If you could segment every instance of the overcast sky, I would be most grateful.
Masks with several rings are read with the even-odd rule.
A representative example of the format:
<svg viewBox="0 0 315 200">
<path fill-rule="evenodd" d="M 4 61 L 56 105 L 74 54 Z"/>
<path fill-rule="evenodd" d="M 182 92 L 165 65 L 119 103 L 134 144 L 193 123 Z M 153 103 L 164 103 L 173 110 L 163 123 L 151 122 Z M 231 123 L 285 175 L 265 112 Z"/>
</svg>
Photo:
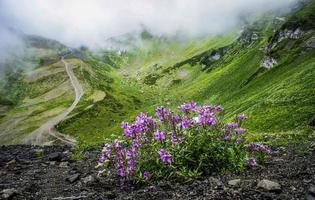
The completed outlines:
<svg viewBox="0 0 315 200">
<path fill-rule="evenodd" d="M 254 13 L 287 6 L 297 0 L 0 0 L 0 49 L 12 43 L 13 49 L 17 42 L 11 35 L 6 32 L 7 27 L 15 28 L 29 34 L 35 34 L 58 40 L 70 46 L 76 46 L 83 44 L 92 46 L 105 40 L 105 38 L 139 30 L 141 25 L 146 27 L 156 34 L 167 34 L 172 35 L 179 32 L 190 36 L 198 36 L 204 34 L 215 34 L 228 30 L 237 24 L 240 15 L 248 13 Z"/>
</svg>

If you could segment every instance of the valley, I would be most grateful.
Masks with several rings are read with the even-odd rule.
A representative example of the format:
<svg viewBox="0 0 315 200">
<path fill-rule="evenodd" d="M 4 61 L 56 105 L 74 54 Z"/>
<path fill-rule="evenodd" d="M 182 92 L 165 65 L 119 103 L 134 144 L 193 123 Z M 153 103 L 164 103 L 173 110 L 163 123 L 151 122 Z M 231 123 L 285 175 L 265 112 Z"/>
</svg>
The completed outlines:
<svg viewBox="0 0 315 200">
<path fill-rule="evenodd" d="M 248 140 L 264 140 L 279 144 L 303 140 L 313 135 L 315 131 L 311 128 L 314 118 L 315 85 L 314 74 L 314 46 L 310 45 L 314 39 L 314 30 L 312 25 L 300 25 L 294 18 L 303 16 L 307 9 L 312 10 L 314 6 L 311 2 L 308 7 L 292 16 L 288 16 L 286 22 L 279 21 L 275 15 L 264 15 L 243 29 L 241 33 L 237 30 L 225 35 L 214 36 L 182 42 L 161 37 L 154 36 L 147 32 L 141 39 L 142 47 L 135 47 L 127 51 L 112 51 L 104 50 L 96 52 L 78 50 L 61 61 L 39 67 L 24 78 L 29 89 L 19 104 L 5 114 L 0 120 L 3 129 L 1 143 L 5 144 L 22 142 L 27 143 L 44 144 L 35 139 L 40 132 L 48 132 L 55 124 L 59 132 L 68 135 L 76 139 L 82 146 L 102 143 L 106 138 L 117 135 L 120 131 L 119 123 L 124 120 L 131 120 L 137 112 L 143 111 L 147 112 L 159 105 L 165 105 L 175 109 L 180 103 L 193 100 L 202 103 L 221 104 L 228 114 L 226 120 L 231 119 L 236 113 L 246 113 L 251 120 L 244 125 L 249 131 Z M 64 69 L 63 64 L 67 68 L 67 63 L 72 66 L 73 74 L 68 70 Z M 66 74 L 79 79 L 68 79 Z M 70 105 L 74 95 L 76 100 Z M 76 86 L 82 84 L 82 89 Z M 271 62 L 267 59 L 275 59 Z"/>
<path fill-rule="evenodd" d="M 181 199 L 315 199 L 315 0 L 258 0 L 186 1 L 182 0 L 156 1 L 136 0 L 72 1 L 2 0 L 0 4 L 0 199 Z"/>
</svg>

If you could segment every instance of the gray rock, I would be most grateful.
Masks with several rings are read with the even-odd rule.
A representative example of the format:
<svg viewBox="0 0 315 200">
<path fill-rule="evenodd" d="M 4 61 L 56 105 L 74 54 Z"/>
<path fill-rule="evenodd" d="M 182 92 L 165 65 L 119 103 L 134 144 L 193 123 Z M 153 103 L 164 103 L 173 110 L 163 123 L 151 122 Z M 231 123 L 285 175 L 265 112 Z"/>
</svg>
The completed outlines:
<svg viewBox="0 0 315 200">
<path fill-rule="evenodd" d="M 49 165 L 55 165 L 56 163 L 56 161 L 53 161 L 49 162 Z"/>
<path fill-rule="evenodd" d="M 308 192 L 309 190 L 309 194 L 310 193 L 313 195 L 315 195 L 315 186 L 313 185 L 312 184 L 309 188 Z"/>
<path fill-rule="evenodd" d="M 310 48 L 315 48 L 315 36 L 312 37 L 306 41 L 305 46 L 305 47 Z"/>
<path fill-rule="evenodd" d="M 281 185 L 279 183 L 275 182 L 265 179 L 260 181 L 259 182 L 257 185 L 258 188 L 261 188 L 268 191 L 279 192 L 281 192 Z"/>
<path fill-rule="evenodd" d="M 228 181 L 228 185 L 232 186 L 236 186 L 240 185 L 241 181 L 241 179 L 236 179 Z"/>
<path fill-rule="evenodd" d="M 7 163 L 7 165 L 11 165 L 16 163 L 16 160 L 14 159 L 10 161 Z"/>
<path fill-rule="evenodd" d="M 9 199 L 13 197 L 14 195 L 18 193 L 19 192 L 15 189 L 11 188 L 12 189 L 5 189 L 1 191 L 1 195 L 2 193 L 1 197 L 4 199 Z"/>
<path fill-rule="evenodd" d="M 215 185 L 218 186 L 223 186 L 224 185 L 221 180 L 218 179 L 213 177 L 210 177 L 209 180 L 210 183 Z"/>
<path fill-rule="evenodd" d="M 56 152 L 49 154 L 48 157 L 49 161 L 61 161 L 62 157 L 62 155 L 60 153 Z"/>
<path fill-rule="evenodd" d="M 73 183 L 79 179 L 80 175 L 81 174 L 77 173 L 75 174 L 74 174 L 70 176 L 66 179 L 68 182 Z"/>
<path fill-rule="evenodd" d="M 61 162 L 59 165 L 59 167 L 66 168 L 68 167 L 68 162 Z"/>
<path fill-rule="evenodd" d="M 277 61 L 273 58 L 268 56 L 265 56 L 262 61 L 261 65 L 259 66 L 267 69 L 271 69 L 274 65 L 277 65 Z"/>
<path fill-rule="evenodd" d="M 315 197 L 313 195 L 309 194 L 306 195 L 306 200 L 315 200 Z"/>
<path fill-rule="evenodd" d="M 94 176 L 90 175 L 86 177 L 85 176 L 82 180 L 84 184 L 85 182 L 85 184 L 94 182 L 95 180 Z"/>
</svg>

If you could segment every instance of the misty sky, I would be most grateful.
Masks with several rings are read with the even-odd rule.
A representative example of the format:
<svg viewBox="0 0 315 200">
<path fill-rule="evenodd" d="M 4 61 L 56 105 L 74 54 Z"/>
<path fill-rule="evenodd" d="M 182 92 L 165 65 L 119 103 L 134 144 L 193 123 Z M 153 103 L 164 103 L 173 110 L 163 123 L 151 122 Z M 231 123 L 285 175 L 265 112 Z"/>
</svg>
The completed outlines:
<svg viewBox="0 0 315 200">
<path fill-rule="evenodd" d="M 0 53 L 8 47 L 14 48 L 18 43 L 18 38 L 16 38 L 6 31 L 8 27 L 22 31 L 28 34 L 34 34 L 58 40 L 70 46 L 77 46 L 83 44 L 91 46 L 102 43 L 106 38 L 119 35 L 126 33 L 137 31 L 142 27 L 146 27 L 155 34 L 165 34 L 172 35 L 179 33 L 191 36 L 198 36 L 206 34 L 216 34 L 230 29 L 238 24 L 240 15 L 246 15 L 252 13 L 262 12 L 274 8 L 279 8 L 287 6 L 296 0 L 0 0 Z"/>
</svg>

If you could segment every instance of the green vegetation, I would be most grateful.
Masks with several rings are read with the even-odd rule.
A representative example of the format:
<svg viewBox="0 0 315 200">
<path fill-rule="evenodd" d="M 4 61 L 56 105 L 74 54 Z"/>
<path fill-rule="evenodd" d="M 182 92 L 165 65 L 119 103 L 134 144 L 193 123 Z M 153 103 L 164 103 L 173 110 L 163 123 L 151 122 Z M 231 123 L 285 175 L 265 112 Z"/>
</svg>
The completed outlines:
<svg viewBox="0 0 315 200">
<path fill-rule="evenodd" d="M 296 40 L 285 39 L 267 54 L 277 59 L 278 65 L 269 70 L 259 67 L 266 52 L 261 50 L 272 37 L 277 37 L 273 30 L 282 26 L 273 22 L 275 17 L 263 15 L 259 24 L 256 20 L 236 41 L 236 34 L 223 35 L 205 40 L 196 40 L 184 43 L 176 41 L 169 41 L 162 38 L 146 38 L 146 48 L 136 48 L 120 56 L 111 54 L 112 57 L 96 58 L 96 59 L 108 64 L 102 68 L 104 72 L 101 76 L 113 78 L 111 83 L 105 80 L 109 88 L 103 88 L 107 95 L 104 100 L 95 104 L 92 108 L 61 124 L 61 132 L 70 133 L 78 137 L 83 143 L 90 144 L 98 143 L 112 135 L 119 133 L 119 121 L 131 119 L 135 116 L 136 111 L 148 111 L 154 106 L 167 104 L 174 108 L 180 103 L 184 101 L 194 100 L 200 103 L 222 104 L 226 109 L 227 121 L 237 113 L 245 112 L 251 119 L 243 125 L 249 130 L 248 140 L 267 140 L 279 144 L 297 141 L 312 136 L 314 131 L 308 127 L 311 120 L 315 113 L 315 107 L 314 50 L 303 50 L 303 45 L 310 35 L 306 35 Z M 216 54 L 220 55 L 219 59 L 211 59 Z M 252 40 L 253 34 L 258 34 L 257 39 Z M 304 9 L 313 9 L 310 5 Z M 114 63 L 108 60 L 119 60 Z M 107 72 L 108 65 L 112 66 Z M 291 48 L 286 47 L 289 42 Z"/>
<path fill-rule="evenodd" d="M 20 100 L 24 97 L 25 93 L 26 87 L 24 80 L 23 71 L 20 69 L 15 70 L 11 68 L 8 68 L 5 72 L 5 73 L 3 81 L 2 79 L 3 85 L 0 89 L 0 93 L 1 95 L 0 100 L 0 104 L 7 105 L 14 105 L 18 104 Z"/>
<path fill-rule="evenodd" d="M 315 36 L 314 32 L 305 30 L 315 30 L 314 20 L 315 2 L 311 2 L 296 13 L 288 15 L 285 22 L 275 20 L 275 14 L 270 13 L 259 16 L 251 20 L 240 35 L 238 29 L 231 33 L 188 40 L 176 38 L 157 37 L 144 30 L 140 46 L 131 34 L 117 42 L 129 44 L 128 51 L 109 51 L 91 52 L 85 48 L 80 59 L 73 56 L 67 58 L 67 62 L 74 66 L 74 71 L 84 88 L 85 93 L 76 109 L 57 127 L 60 132 L 74 136 L 82 147 L 103 143 L 105 139 L 120 133 L 119 123 L 124 120 L 131 121 L 139 111 L 148 112 L 158 105 L 165 105 L 175 109 L 182 102 L 193 100 L 199 103 L 218 104 L 224 105 L 226 116 L 225 121 L 229 121 L 237 113 L 244 113 L 251 119 L 243 125 L 248 130 L 247 139 L 278 144 L 299 141 L 314 136 L 313 126 L 315 113 L 315 48 L 306 48 L 305 43 Z M 6 127 L 5 122 L 23 117 L 21 137 L 47 119 L 57 114 L 70 105 L 73 98 L 72 88 L 67 84 L 68 79 L 63 66 L 60 62 L 35 69 L 31 74 L 37 74 L 38 78 L 25 79 L 18 76 L 6 87 L 10 89 L 15 88 L 16 94 L 1 89 L 1 105 L 12 102 L 15 106 L 0 119 L 0 127 Z M 284 38 L 279 42 L 279 33 L 284 30 L 296 30 L 297 27 L 304 31 L 298 38 L 293 39 L 288 37 Z M 266 56 L 274 58 L 278 63 L 270 69 L 262 68 L 261 64 Z M 24 126 L 26 122 L 33 126 Z"/>
</svg>

